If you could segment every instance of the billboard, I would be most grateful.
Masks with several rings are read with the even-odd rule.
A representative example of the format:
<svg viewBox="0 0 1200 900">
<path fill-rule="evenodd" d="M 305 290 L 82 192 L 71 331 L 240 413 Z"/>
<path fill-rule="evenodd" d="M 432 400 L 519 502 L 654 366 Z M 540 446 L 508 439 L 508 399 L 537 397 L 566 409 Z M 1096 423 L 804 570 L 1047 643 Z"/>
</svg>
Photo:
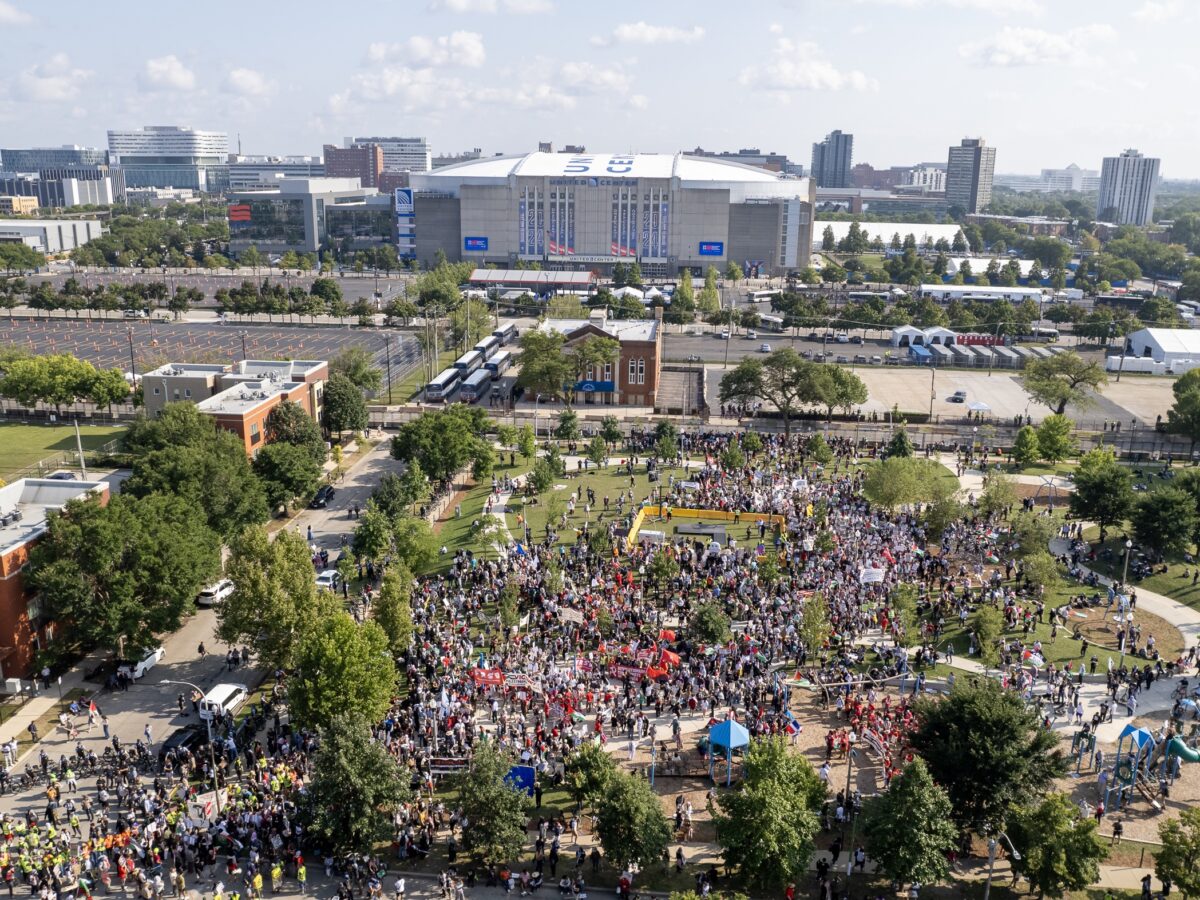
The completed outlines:
<svg viewBox="0 0 1200 900">
<path fill-rule="evenodd" d="M 485 236 L 468 236 L 463 238 L 463 249 L 467 252 L 486 252 L 489 248 L 489 238 Z"/>
<path fill-rule="evenodd" d="M 698 255 L 703 256 L 724 256 L 724 243 L 719 241 L 701 241 L 698 246 Z"/>
<path fill-rule="evenodd" d="M 230 205 L 227 210 L 228 222 L 231 229 L 237 229 L 247 227 L 251 224 L 251 207 L 247 204 L 239 204 L 235 205 Z"/>
<path fill-rule="evenodd" d="M 395 189 L 395 212 L 397 217 L 413 217 L 415 210 L 412 189 L 405 188 Z"/>
</svg>

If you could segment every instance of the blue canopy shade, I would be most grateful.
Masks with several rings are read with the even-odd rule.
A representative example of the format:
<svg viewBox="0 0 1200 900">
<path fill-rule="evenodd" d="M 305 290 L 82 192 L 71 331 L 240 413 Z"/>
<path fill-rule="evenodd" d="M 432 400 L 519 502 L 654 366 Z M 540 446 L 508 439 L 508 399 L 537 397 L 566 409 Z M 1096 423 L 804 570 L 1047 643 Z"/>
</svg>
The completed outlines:
<svg viewBox="0 0 1200 900">
<path fill-rule="evenodd" d="M 709 728 L 709 741 L 715 747 L 721 747 L 730 750 L 746 746 L 750 741 L 750 734 L 746 728 L 734 720 L 725 720 Z"/>
</svg>

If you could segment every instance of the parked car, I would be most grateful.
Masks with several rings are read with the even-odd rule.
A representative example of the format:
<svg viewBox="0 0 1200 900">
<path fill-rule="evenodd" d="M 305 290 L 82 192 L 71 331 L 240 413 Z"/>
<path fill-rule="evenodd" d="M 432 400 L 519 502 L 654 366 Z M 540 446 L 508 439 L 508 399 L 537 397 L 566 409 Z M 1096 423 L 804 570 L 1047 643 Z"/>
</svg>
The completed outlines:
<svg viewBox="0 0 1200 900">
<path fill-rule="evenodd" d="M 217 605 L 234 592 L 234 583 L 228 579 L 222 579 L 206 587 L 197 595 L 196 601 L 199 606 L 208 607 Z"/>
<path fill-rule="evenodd" d="M 835 361 L 840 364 L 845 364 L 849 362 L 849 358 L 844 355 L 837 355 L 836 359 Z"/>
<path fill-rule="evenodd" d="M 341 583 L 341 576 L 336 570 L 328 569 L 319 573 L 315 578 L 317 590 L 337 591 L 340 587 Z"/>
<path fill-rule="evenodd" d="M 957 390 L 948 398 L 948 402 L 955 403 L 965 403 L 967 399 L 967 390 Z"/>
<path fill-rule="evenodd" d="M 867 364 L 868 360 L 867 356 L 862 354 L 856 354 L 854 357 L 854 362 L 857 364 Z"/>
<path fill-rule="evenodd" d="M 184 750 L 194 753 L 205 746 L 208 742 L 207 728 L 196 724 L 191 724 L 178 729 L 166 738 L 160 748 L 159 757 L 165 756 L 167 752 L 172 750 L 179 752 Z"/>
<path fill-rule="evenodd" d="M 689 362 L 697 362 L 701 361 L 701 357 L 697 354 L 690 354 L 687 358 Z"/>
<path fill-rule="evenodd" d="M 316 493 L 310 503 L 310 508 L 315 509 L 319 509 L 326 508 L 332 500 L 335 495 L 335 490 L 332 485 L 323 485 Z"/>
<path fill-rule="evenodd" d="M 871 358 L 871 365 L 883 365 L 883 358 L 878 355 L 873 355 Z"/>
<path fill-rule="evenodd" d="M 855 335 L 850 338 L 850 342 L 854 344 L 861 345 L 864 343 L 863 337 L 859 335 Z"/>
<path fill-rule="evenodd" d="M 118 664 L 117 674 L 123 674 L 135 680 L 142 678 L 165 656 L 165 649 L 160 645 L 144 652 L 142 656 L 136 661 L 125 661 Z"/>
<path fill-rule="evenodd" d="M 128 319 L 143 319 L 148 317 L 146 310 L 136 309 L 127 309 L 122 311 L 123 318 Z"/>
<path fill-rule="evenodd" d="M 719 339 L 724 340 L 730 340 L 730 332 L 727 330 L 722 330 L 718 335 Z"/>
<path fill-rule="evenodd" d="M 752 340 L 756 340 L 758 337 L 758 331 L 751 329 L 749 329 L 746 334 L 747 339 Z"/>
<path fill-rule="evenodd" d="M 77 476 L 73 473 L 68 471 L 57 471 L 45 477 L 52 480 L 59 480 L 66 481 L 77 480 Z"/>
<path fill-rule="evenodd" d="M 845 344 L 850 343 L 850 338 L 848 334 L 844 332 L 838 332 L 835 337 L 836 342 L 840 344 Z"/>
<path fill-rule="evenodd" d="M 771 345 L 765 342 L 760 344 L 759 349 L 758 347 L 760 353 L 771 353 L 772 351 Z"/>
</svg>

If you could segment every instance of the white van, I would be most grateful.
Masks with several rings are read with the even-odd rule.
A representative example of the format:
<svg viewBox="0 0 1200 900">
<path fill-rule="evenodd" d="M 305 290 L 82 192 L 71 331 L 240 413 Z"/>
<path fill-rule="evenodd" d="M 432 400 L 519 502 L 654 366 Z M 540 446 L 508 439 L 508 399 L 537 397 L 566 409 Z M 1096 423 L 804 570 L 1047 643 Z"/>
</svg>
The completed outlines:
<svg viewBox="0 0 1200 900">
<path fill-rule="evenodd" d="M 248 690 L 245 685 L 225 683 L 214 686 L 199 703 L 199 715 L 202 720 L 209 721 L 219 719 L 228 713 L 232 713 L 244 703 L 248 695 Z"/>
</svg>

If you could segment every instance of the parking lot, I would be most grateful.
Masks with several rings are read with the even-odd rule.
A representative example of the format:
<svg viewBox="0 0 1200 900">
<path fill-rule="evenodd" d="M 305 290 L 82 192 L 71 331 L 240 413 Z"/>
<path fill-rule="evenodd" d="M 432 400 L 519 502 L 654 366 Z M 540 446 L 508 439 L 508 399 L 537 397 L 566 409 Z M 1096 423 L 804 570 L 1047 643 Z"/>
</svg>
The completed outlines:
<svg viewBox="0 0 1200 900">
<path fill-rule="evenodd" d="M 246 359 L 327 359 L 346 347 L 361 346 L 371 350 L 386 376 L 387 362 L 385 336 L 389 334 L 394 378 L 421 357 L 417 342 L 411 335 L 395 331 L 365 330 L 349 327 L 310 328 L 272 325 L 225 326 L 191 323 L 163 323 L 144 320 L 117 322 L 55 319 L 0 320 L 0 346 L 23 348 L 34 354 L 68 353 L 101 367 L 130 371 L 131 352 L 139 374 L 170 362 L 221 363 Z"/>
</svg>

